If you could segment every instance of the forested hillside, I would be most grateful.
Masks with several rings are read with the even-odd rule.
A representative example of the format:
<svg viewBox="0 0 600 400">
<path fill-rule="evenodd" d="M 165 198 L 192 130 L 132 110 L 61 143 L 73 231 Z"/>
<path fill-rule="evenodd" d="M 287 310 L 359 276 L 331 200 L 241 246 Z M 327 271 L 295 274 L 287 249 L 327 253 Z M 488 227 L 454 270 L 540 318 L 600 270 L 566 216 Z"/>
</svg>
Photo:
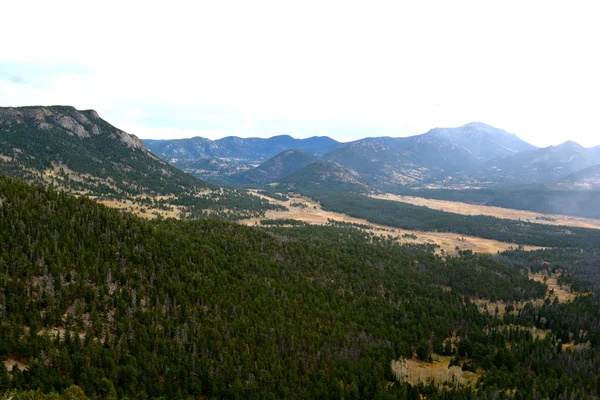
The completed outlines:
<svg viewBox="0 0 600 400">
<path fill-rule="evenodd" d="M 340 227 L 250 228 L 218 220 L 179 221 L 174 219 L 148 221 L 107 208 L 91 201 L 0 177 L 0 361 L 0 388 L 58 394 L 75 383 L 91 398 L 281 398 L 419 398 L 482 398 L 584 398 L 598 396 L 597 340 L 597 318 L 587 311 L 599 303 L 592 295 L 571 304 L 550 304 L 543 325 L 557 330 L 541 338 L 521 328 L 480 312 L 473 298 L 522 303 L 544 295 L 545 285 L 529 280 L 524 269 L 486 257 L 440 258 L 427 246 L 401 246 L 354 229 Z M 473 386 L 437 383 L 414 385 L 396 380 L 390 361 L 416 357 L 427 361 L 434 352 L 454 357 L 452 363 L 477 372 L 481 379 Z M 531 314 L 531 303 L 514 316 L 524 326 L 539 325 L 542 320 Z M 557 335 L 564 335 L 584 345 L 563 351 Z M 564 315 L 582 316 L 565 320 Z"/>
<path fill-rule="evenodd" d="M 220 188 L 189 175 L 159 159 L 143 148 L 139 139 L 113 126 L 104 120 L 93 110 L 80 111 L 68 106 L 50 106 L 46 107 L 0 107 L 0 174 L 15 176 L 32 183 L 43 184 L 56 188 L 105 200 L 109 203 L 116 200 L 123 209 L 133 205 L 159 215 L 166 211 L 175 216 L 196 217 L 209 215 L 229 219 L 234 219 L 263 215 L 266 210 L 275 208 L 267 202 L 248 194 L 243 190 Z"/>
<path fill-rule="evenodd" d="M 40 182 L 52 182 L 65 188 L 89 192 L 93 194 L 131 195 L 146 194 L 175 194 L 211 186 L 182 172 L 157 158 L 143 148 L 138 138 L 114 127 L 102 119 L 92 110 L 80 111 L 68 106 L 0 108 L 0 172 L 9 173 Z"/>
</svg>

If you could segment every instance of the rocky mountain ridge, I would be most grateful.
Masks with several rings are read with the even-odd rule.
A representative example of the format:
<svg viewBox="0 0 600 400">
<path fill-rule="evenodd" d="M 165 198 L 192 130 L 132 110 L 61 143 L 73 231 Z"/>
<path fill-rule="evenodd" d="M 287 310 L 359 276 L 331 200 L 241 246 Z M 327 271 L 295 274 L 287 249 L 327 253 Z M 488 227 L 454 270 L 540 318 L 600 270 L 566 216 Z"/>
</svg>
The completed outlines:
<svg viewBox="0 0 600 400">
<path fill-rule="evenodd" d="M 423 134 L 407 137 L 372 137 L 346 143 L 341 143 L 327 137 L 316 137 L 305 139 L 294 139 L 288 136 L 277 136 L 268 139 L 227 137 L 216 141 L 200 138 L 142 142 L 158 156 L 200 177 L 216 181 L 259 185 L 258 181 L 239 180 L 241 176 L 257 174 L 262 175 L 261 182 L 273 182 L 282 178 L 283 173 L 265 173 L 259 165 L 269 159 L 275 151 L 281 152 L 293 149 L 302 150 L 319 159 L 355 171 L 372 186 L 385 189 L 401 186 L 461 188 L 476 188 L 512 184 L 532 184 L 552 181 L 596 164 L 600 164 L 600 148 L 586 149 L 576 144 L 566 144 L 544 148 L 538 148 L 520 139 L 516 135 L 480 122 L 474 122 L 455 128 L 434 128 Z M 277 168 L 282 171 L 291 167 L 283 165 Z"/>
<path fill-rule="evenodd" d="M 3 130 L 6 132 L 14 125 L 22 125 L 31 124 L 31 128 L 36 128 L 42 131 L 50 130 L 58 126 L 63 129 L 69 135 L 84 138 L 102 134 L 103 130 L 93 121 L 101 118 L 95 110 L 84 110 L 78 111 L 73 106 L 34 107 L 12 107 L 0 108 L 0 120 L 3 126 Z M 115 128 L 114 131 L 109 133 L 116 136 L 125 144 L 130 147 L 144 150 L 144 147 L 138 137 Z"/>
<path fill-rule="evenodd" d="M 139 138 L 115 127 L 104 120 L 93 110 L 78 110 L 70 106 L 32 106 L 28 107 L 0 107 L 0 172 L 21 177 L 39 183 L 49 182 L 62 188 L 82 193 L 90 193 L 99 195 L 132 196 L 143 194 L 168 194 L 181 193 L 201 187 L 207 187 L 206 183 L 184 173 L 163 161 L 144 148 Z"/>
</svg>

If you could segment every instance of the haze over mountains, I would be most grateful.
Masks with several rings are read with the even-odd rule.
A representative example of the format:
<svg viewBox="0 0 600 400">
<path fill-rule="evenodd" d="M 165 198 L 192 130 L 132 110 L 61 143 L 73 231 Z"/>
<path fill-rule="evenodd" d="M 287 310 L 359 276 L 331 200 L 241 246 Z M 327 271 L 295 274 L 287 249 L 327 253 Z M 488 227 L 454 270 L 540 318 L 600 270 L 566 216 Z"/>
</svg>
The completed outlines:
<svg viewBox="0 0 600 400">
<path fill-rule="evenodd" d="M 416 187 L 474 188 L 498 185 L 518 185 L 551 182 L 600 163 L 600 146 L 588 149 L 572 142 L 546 148 L 538 148 L 503 130 L 478 122 L 473 122 L 457 128 L 434 128 L 424 134 L 401 138 L 384 137 L 366 138 L 344 144 L 327 137 L 314 137 L 306 139 L 295 139 L 289 136 L 276 136 L 268 139 L 228 137 L 214 141 L 202 138 L 174 140 L 142 140 L 145 146 L 159 157 L 197 176 L 216 181 L 259 185 L 277 182 L 309 164 L 309 157 L 314 157 L 313 162 L 328 162 L 355 172 L 373 188 L 386 189 L 400 184 Z M 300 150 L 305 154 L 302 162 L 298 162 L 285 151 Z M 578 188 L 587 187 L 583 182 Z"/>
<path fill-rule="evenodd" d="M 572 141 L 568 141 L 560 145 L 543 148 L 494 159 L 489 164 L 486 173 L 499 181 L 524 183 L 535 182 L 545 182 L 555 180 L 592 166 L 600 164 L 600 146 L 586 148 Z"/>
<path fill-rule="evenodd" d="M 549 184 L 553 187 L 559 189 L 575 190 L 579 189 L 600 190 L 600 165 L 596 165 L 584 169 L 553 182 Z"/>
</svg>

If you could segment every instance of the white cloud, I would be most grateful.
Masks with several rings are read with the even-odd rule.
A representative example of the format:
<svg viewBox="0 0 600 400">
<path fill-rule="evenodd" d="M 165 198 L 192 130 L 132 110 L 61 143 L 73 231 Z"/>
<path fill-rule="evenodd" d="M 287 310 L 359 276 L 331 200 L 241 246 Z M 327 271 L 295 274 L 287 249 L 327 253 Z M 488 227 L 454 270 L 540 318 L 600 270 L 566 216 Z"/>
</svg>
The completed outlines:
<svg viewBox="0 0 600 400">
<path fill-rule="evenodd" d="M 248 127 L 267 126 L 264 121 L 286 121 L 290 127 L 305 121 L 321 121 L 329 127 L 337 121 L 344 126 L 356 120 L 362 127 L 387 125 L 398 136 L 421 133 L 435 126 L 457 126 L 476 119 L 515 133 L 537 145 L 547 145 L 573 139 L 585 145 L 600 144 L 597 116 L 600 105 L 600 57 L 595 49 L 600 27 L 595 20 L 598 7 L 594 1 L 542 2 L 423 1 L 419 2 L 222 2 L 104 2 L 92 7 L 76 1 L 23 1 L 4 4 L 2 14 L 15 16 L 0 24 L 0 37 L 14 37 L 0 47 L 0 65 L 36 65 L 38 70 L 22 71 L 42 80 L 40 85 L 17 83 L 0 76 L 0 105 L 48 104 L 72 104 L 79 108 L 94 108 L 114 124 L 139 135 L 168 136 L 209 131 L 213 135 L 246 134 L 269 135 Z M 39 77 L 39 69 L 56 64 L 80 66 L 82 71 L 60 73 Z M 160 122 L 161 109 L 170 111 L 169 127 Z M 19 77 L 29 83 L 32 77 L 14 73 L 10 77 Z M 378 130 L 365 128 L 364 136 L 376 135 Z M 198 110 L 198 116 L 191 115 L 190 110 Z"/>
</svg>

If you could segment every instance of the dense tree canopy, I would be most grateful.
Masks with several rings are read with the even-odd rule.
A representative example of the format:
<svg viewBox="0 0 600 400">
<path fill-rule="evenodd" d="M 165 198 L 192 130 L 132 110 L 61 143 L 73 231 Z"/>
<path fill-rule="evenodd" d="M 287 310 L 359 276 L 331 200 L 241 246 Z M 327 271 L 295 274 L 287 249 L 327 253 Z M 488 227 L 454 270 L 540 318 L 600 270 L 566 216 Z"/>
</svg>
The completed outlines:
<svg viewBox="0 0 600 400">
<path fill-rule="evenodd" d="M 89 398 L 295 398 L 419 398 L 503 398 L 510 394 L 522 398 L 558 398 L 564 394 L 578 398 L 598 395 L 597 342 L 597 317 L 588 310 L 599 305 L 597 296 L 589 296 L 570 304 L 550 304 L 538 314 L 528 305 L 505 321 L 479 312 L 473 298 L 525 303 L 544 294 L 546 285 L 529 280 L 524 267 L 492 258 L 466 254 L 458 258 L 441 258 L 431 246 L 402 246 L 348 226 L 312 226 L 251 228 L 220 220 L 145 220 L 107 208 L 92 201 L 0 177 L 0 361 L 0 387 L 24 394 L 36 390 L 51 396 L 84 395 L 71 386 L 78 385 Z M 459 364 L 481 371 L 481 379 L 474 388 L 457 387 L 441 392 L 435 383 L 414 386 L 395 380 L 390 361 L 415 355 L 427 359 L 431 352 L 451 354 Z M 581 346 L 561 352 L 561 338 L 573 332 Z M 536 338 L 524 327 L 543 326 L 552 330 L 544 339 Z M 455 346 L 443 346 L 452 337 Z M 18 362 L 27 368 L 11 367 Z"/>
</svg>

